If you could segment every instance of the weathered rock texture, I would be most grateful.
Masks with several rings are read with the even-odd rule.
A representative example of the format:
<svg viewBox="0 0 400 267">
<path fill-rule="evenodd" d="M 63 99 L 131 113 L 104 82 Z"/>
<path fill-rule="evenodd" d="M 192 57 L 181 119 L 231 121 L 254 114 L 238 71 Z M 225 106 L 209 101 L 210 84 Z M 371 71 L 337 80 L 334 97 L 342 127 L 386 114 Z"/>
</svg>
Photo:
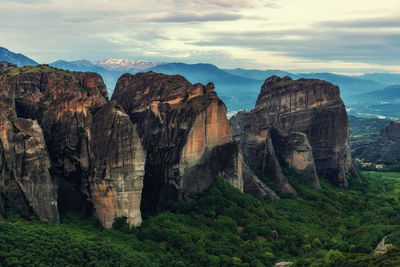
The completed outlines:
<svg viewBox="0 0 400 267">
<path fill-rule="evenodd" d="M 0 75 L 0 185 L 0 189 L 13 198 L 15 204 L 25 216 L 35 215 L 40 219 L 46 221 L 58 221 L 57 197 L 56 186 L 54 181 L 49 174 L 50 162 L 42 129 L 36 120 L 20 118 L 18 118 L 15 109 L 15 103 L 18 96 L 14 77 L 9 77 L 5 75 Z M 2 63 L 2 72 L 10 68 L 16 67 Z"/>
<path fill-rule="evenodd" d="M 338 87 L 328 82 L 312 79 L 302 79 L 294 81 L 288 77 L 280 78 L 276 76 L 272 76 L 265 81 L 257 100 L 255 109 L 248 113 L 242 112 L 230 120 L 233 125 L 235 139 L 241 141 L 243 151 L 246 162 L 253 168 L 261 169 L 268 177 L 276 182 L 282 190 L 291 191 L 290 186 L 273 159 L 271 145 L 274 149 L 275 157 L 283 159 L 288 165 L 292 167 L 312 186 L 318 189 L 319 184 L 314 171 L 314 165 L 318 175 L 324 177 L 339 187 L 347 188 L 348 184 L 346 177 L 352 166 L 349 145 L 349 125 L 346 111 L 340 96 Z"/>
<path fill-rule="evenodd" d="M 129 117 L 116 102 L 111 101 L 95 114 L 94 120 L 93 133 L 91 145 L 92 157 L 94 163 L 93 170 L 89 179 L 89 193 L 94 205 L 96 214 L 106 227 L 111 227 L 115 217 L 126 217 L 128 222 L 134 225 L 139 225 L 141 221 L 140 206 L 143 183 L 145 155 L 135 127 L 131 122 Z"/>
<path fill-rule="evenodd" d="M 140 223 L 140 194 L 142 183 L 144 160 L 143 152 L 135 129 L 128 117 L 122 110 L 115 110 L 113 103 L 107 105 L 107 92 L 101 77 L 94 73 L 67 72 L 41 65 L 41 66 L 17 68 L 13 67 L 2 67 L 4 74 L 0 76 L 1 102 L 9 113 L 2 113 L 0 119 L 2 120 L 0 132 L 3 163 L 1 185 L 16 201 L 21 209 L 34 214 L 44 220 L 58 220 L 57 203 L 57 182 L 63 185 L 60 191 L 58 206 L 64 208 L 71 206 L 84 206 L 85 198 L 94 205 L 95 213 L 104 225 L 109 227 L 116 216 L 125 216 L 134 224 Z M 100 116 L 95 116 L 95 112 L 100 112 Z M 104 123 L 112 123 L 115 128 Z"/>
<path fill-rule="evenodd" d="M 239 189 L 243 189 L 242 172 L 242 157 L 240 149 L 232 140 L 232 131 L 226 116 L 226 107 L 214 91 L 214 86 L 210 83 L 205 86 L 198 84 L 193 85 L 180 75 L 170 76 L 150 72 L 133 75 L 125 74 L 118 81 L 112 99 L 120 103 L 136 126 L 146 152 L 146 160 L 143 195 L 144 205 L 152 209 L 160 207 L 165 200 L 184 196 L 189 193 L 199 193 L 209 186 L 219 173 L 223 173 L 228 181 Z"/>
<path fill-rule="evenodd" d="M 243 186 L 244 186 L 243 190 L 244 192 L 252 195 L 259 198 L 264 198 L 268 199 L 273 200 L 279 199 L 279 196 L 272 190 L 262 181 L 260 179 L 250 168 L 245 162 L 242 163 L 243 173 Z"/>
<path fill-rule="evenodd" d="M 400 121 L 392 121 L 390 124 L 381 130 L 379 136 L 374 139 L 357 141 L 351 143 L 351 148 L 354 153 L 361 156 L 365 155 L 372 156 L 376 156 L 377 159 L 382 160 L 391 160 L 400 161 Z"/>
<path fill-rule="evenodd" d="M 385 254 L 393 245 L 391 244 L 385 243 L 385 241 L 386 237 L 384 237 L 377 246 L 374 251 L 374 255 L 377 256 Z"/>
<path fill-rule="evenodd" d="M 314 162 L 314 158 L 311 145 L 309 143 L 307 135 L 301 132 L 293 132 L 288 135 L 277 127 L 272 127 L 270 131 L 271 133 L 271 138 L 277 154 L 280 159 L 284 160 L 289 167 L 294 169 L 301 177 L 307 181 L 310 186 L 318 190 L 321 189 Z"/>
<path fill-rule="evenodd" d="M 3 219 L 4 219 L 5 213 L 5 204 L 3 199 L 0 193 L 0 220 Z"/>
</svg>

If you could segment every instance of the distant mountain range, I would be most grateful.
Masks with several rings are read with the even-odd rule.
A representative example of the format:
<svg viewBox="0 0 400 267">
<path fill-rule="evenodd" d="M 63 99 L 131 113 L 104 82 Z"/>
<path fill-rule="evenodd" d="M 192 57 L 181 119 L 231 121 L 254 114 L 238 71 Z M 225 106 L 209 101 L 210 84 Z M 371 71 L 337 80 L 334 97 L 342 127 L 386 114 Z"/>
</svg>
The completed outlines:
<svg viewBox="0 0 400 267">
<path fill-rule="evenodd" d="M 355 96 L 351 98 L 349 106 L 353 108 L 348 112 L 357 116 L 370 117 L 374 117 L 374 115 L 379 114 L 379 118 L 400 119 L 400 85 L 392 85 L 379 90 L 377 90 Z"/>
<path fill-rule="evenodd" d="M 156 66 L 158 65 L 165 64 L 167 63 L 161 62 L 157 62 L 139 61 L 135 61 L 119 59 L 106 59 L 104 60 L 94 61 L 93 64 L 97 66 L 103 67 L 105 69 L 113 71 L 123 71 L 142 70 L 151 68 Z"/>
<path fill-rule="evenodd" d="M 5 61 L 11 63 L 12 63 L 20 67 L 22 66 L 29 65 L 38 65 L 38 63 L 22 54 L 19 54 L 12 52 L 5 48 L 1 47 L 0 48 L 0 61 Z"/>
<path fill-rule="evenodd" d="M 220 97 L 225 103 L 231 115 L 242 109 L 251 110 L 254 106 L 258 94 L 265 79 L 273 75 L 288 76 L 293 79 L 306 78 L 314 78 L 328 81 L 339 86 L 341 90 L 341 96 L 350 114 L 367 117 L 382 116 L 394 118 L 400 118 L 398 112 L 400 103 L 395 101 L 399 96 L 398 89 L 389 85 L 400 84 L 400 74 L 380 73 L 365 74 L 360 76 L 349 76 L 330 73 L 292 73 L 280 70 L 264 70 L 230 69 L 221 69 L 211 64 L 195 64 L 135 61 L 116 59 L 108 59 L 92 62 L 87 60 L 69 61 L 59 60 L 49 64 L 54 67 L 74 71 L 87 71 L 99 73 L 103 78 L 111 96 L 117 80 L 124 72 L 133 73 L 150 71 L 168 74 L 179 74 L 187 78 L 190 82 L 195 83 L 199 82 L 204 84 L 211 81 L 215 84 L 216 90 Z M 28 65 L 34 65 L 39 64 L 24 55 L 14 53 L 4 48 L 0 48 L 0 60 L 11 62 L 19 66 Z M 394 113 L 388 110 L 395 108 Z"/>
</svg>

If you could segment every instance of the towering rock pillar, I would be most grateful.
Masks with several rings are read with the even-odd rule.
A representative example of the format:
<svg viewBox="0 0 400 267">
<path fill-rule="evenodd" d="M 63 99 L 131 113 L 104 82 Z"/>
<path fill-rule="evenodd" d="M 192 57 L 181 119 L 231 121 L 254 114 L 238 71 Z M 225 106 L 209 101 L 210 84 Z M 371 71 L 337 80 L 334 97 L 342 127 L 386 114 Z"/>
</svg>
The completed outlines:
<svg viewBox="0 0 400 267">
<path fill-rule="evenodd" d="M 144 206 L 153 209 L 157 209 L 167 200 L 185 196 L 191 193 L 198 193 L 206 189 L 219 174 L 223 174 L 228 181 L 238 188 L 242 190 L 243 186 L 242 175 L 242 161 L 240 148 L 232 142 L 232 131 L 226 116 L 226 107 L 214 91 L 214 86 L 210 83 L 205 86 L 198 84 L 192 85 L 184 77 L 177 75 L 171 76 L 149 72 L 133 75 L 125 74 L 118 81 L 112 99 L 117 101 L 129 115 L 133 123 L 137 125 L 138 132 L 146 152 L 146 162 L 143 195 Z"/>
<path fill-rule="evenodd" d="M 250 165 L 260 161 L 258 149 L 250 149 L 264 142 L 261 137 L 265 136 L 265 132 L 272 128 L 279 128 L 273 137 L 273 142 L 289 165 L 297 170 L 300 175 L 304 176 L 308 183 L 315 188 L 319 188 L 314 169 L 315 167 L 318 174 L 341 188 L 348 188 L 348 183 L 345 175 L 351 171 L 351 158 L 349 146 L 349 125 L 346 110 L 340 97 L 339 88 L 328 82 L 312 79 L 300 79 L 295 81 L 288 77 L 280 78 L 276 76 L 272 76 L 265 81 L 257 100 L 255 109 L 248 113 L 244 113 L 232 120 L 234 131 L 234 136 L 241 140 L 245 157 Z"/>
</svg>

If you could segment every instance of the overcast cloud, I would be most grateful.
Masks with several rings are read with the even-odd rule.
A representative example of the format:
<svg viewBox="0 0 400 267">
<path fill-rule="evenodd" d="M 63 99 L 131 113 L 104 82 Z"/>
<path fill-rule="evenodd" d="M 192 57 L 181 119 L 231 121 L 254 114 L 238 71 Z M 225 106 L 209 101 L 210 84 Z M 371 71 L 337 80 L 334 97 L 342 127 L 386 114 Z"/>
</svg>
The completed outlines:
<svg viewBox="0 0 400 267">
<path fill-rule="evenodd" d="M 231 68 L 237 67 L 267 69 L 280 69 L 294 71 L 332 71 L 344 73 L 352 73 L 378 71 L 400 72 L 400 2 L 396 0 L 352 0 L 323 1 L 317 0 L 199 0 L 195 1 L 179 0 L 149 0 L 145 1 L 99 0 L 0 0 L 0 45 L 13 51 L 22 53 L 42 63 L 48 63 L 60 59 L 71 60 L 84 59 L 95 60 L 109 58 L 137 59 L 156 61 L 203 62 L 212 63 L 220 67 Z"/>
</svg>

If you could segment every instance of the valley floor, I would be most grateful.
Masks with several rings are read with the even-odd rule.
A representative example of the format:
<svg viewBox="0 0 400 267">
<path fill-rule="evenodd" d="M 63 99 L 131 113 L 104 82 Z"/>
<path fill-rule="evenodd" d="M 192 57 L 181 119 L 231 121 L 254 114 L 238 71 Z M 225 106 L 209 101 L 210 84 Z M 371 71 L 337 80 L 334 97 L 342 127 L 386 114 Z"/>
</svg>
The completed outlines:
<svg viewBox="0 0 400 267">
<path fill-rule="evenodd" d="M 279 261 L 292 261 L 298 266 L 400 266 L 400 173 L 391 173 L 363 172 L 363 181 L 351 180 L 351 188 L 345 191 L 335 188 L 322 179 L 322 190 L 318 192 L 309 188 L 291 170 L 286 170 L 291 182 L 302 196 L 295 199 L 292 195 L 281 193 L 281 200 L 273 202 L 253 198 L 220 181 L 215 184 L 204 194 L 195 200 L 187 202 L 177 201 L 166 204 L 164 211 L 156 215 L 144 215 L 144 222 L 140 227 L 130 229 L 120 217 L 114 224 L 114 229 L 103 229 L 97 220 L 84 218 L 75 214 L 63 215 L 61 224 L 39 222 L 34 219 L 20 218 L 10 202 L 6 220 L 0 221 L 0 266 L 233 266 L 272 266 Z M 383 256 L 374 256 L 373 252 L 376 246 L 386 235 L 386 241 L 394 246 Z"/>
</svg>

